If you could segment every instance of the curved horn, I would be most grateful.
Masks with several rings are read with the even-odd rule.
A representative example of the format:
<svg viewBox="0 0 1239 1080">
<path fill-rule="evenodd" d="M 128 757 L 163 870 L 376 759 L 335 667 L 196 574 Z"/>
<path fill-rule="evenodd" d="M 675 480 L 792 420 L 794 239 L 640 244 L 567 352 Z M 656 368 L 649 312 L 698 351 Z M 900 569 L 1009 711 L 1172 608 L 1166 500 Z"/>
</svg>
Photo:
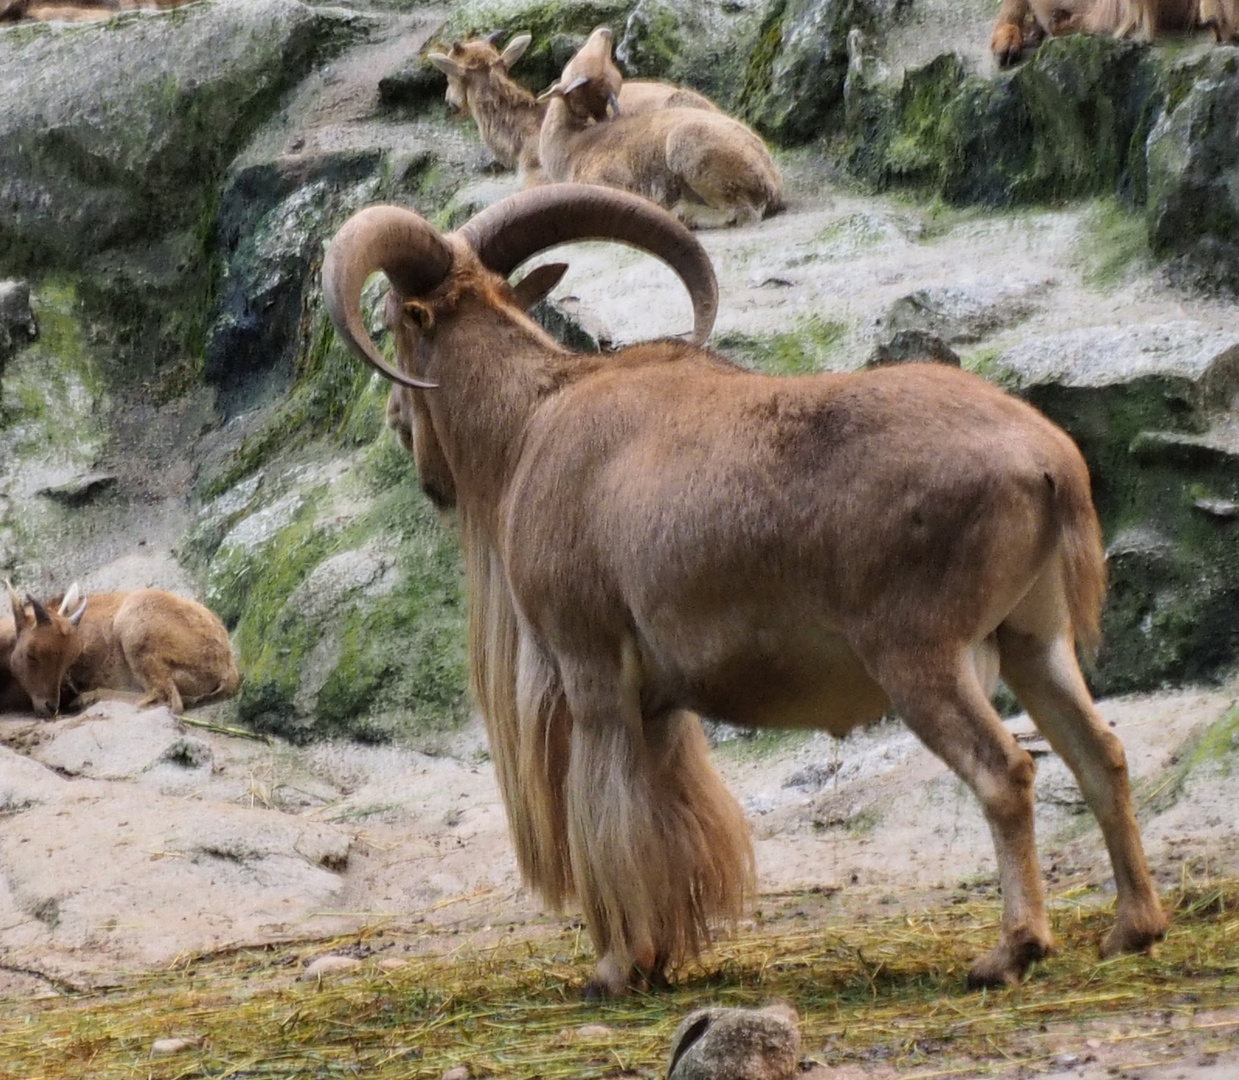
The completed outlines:
<svg viewBox="0 0 1239 1080">
<path fill-rule="evenodd" d="M 472 246 L 487 267 L 505 277 L 529 257 L 562 243 L 581 240 L 615 240 L 651 254 L 667 263 L 683 279 L 694 308 L 694 329 L 690 340 L 700 345 L 709 335 L 717 313 L 718 289 L 714 271 L 705 250 L 689 230 L 654 203 L 625 191 L 583 184 L 561 183 L 521 191 L 478 213 L 456 233 Z"/>
<path fill-rule="evenodd" d="M 62 598 L 58 611 L 59 616 L 68 616 L 80 599 L 80 587 L 77 582 L 73 582 Z"/>
<path fill-rule="evenodd" d="M 37 625 L 49 625 L 52 621 L 51 617 L 43 606 L 36 600 L 28 595 L 27 599 L 33 611 Z"/>
<path fill-rule="evenodd" d="M 344 223 L 327 248 L 322 269 L 324 300 L 337 334 L 346 345 L 389 380 L 412 388 L 431 389 L 438 385 L 406 375 L 389 365 L 378 351 L 364 325 L 360 304 L 361 290 L 370 274 L 381 269 L 400 298 L 425 295 L 443 282 L 451 266 L 451 253 L 438 232 L 416 213 L 396 206 L 375 206 L 361 210 Z"/>
</svg>

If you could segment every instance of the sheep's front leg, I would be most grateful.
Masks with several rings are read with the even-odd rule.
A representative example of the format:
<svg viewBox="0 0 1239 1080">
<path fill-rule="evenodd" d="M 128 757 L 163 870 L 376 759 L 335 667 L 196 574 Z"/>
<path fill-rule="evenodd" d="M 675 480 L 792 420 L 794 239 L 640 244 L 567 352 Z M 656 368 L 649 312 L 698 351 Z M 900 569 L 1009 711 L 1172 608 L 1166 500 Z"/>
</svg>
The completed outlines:
<svg viewBox="0 0 1239 1080">
<path fill-rule="evenodd" d="M 741 913 L 753 888 L 754 862 L 748 826 L 741 809 L 710 763 L 708 744 L 697 715 L 679 709 L 643 717 L 641 672 L 634 643 L 621 645 L 619 663 L 613 671 L 559 660 L 572 717 L 571 746 L 564 795 L 573 883 L 600 958 L 590 992 L 616 995 L 635 985 L 658 984 L 670 966 L 695 956 L 709 941 L 711 919 L 735 920 Z"/>
<path fill-rule="evenodd" d="M 661 893 L 668 873 L 659 850 L 657 822 L 653 818 L 654 799 L 649 783 L 649 755 L 645 742 L 638 698 L 618 663 L 612 671 L 586 663 L 560 663 L 573 724 L 564 799 L 572 877 L 598 957 L 595 979 L 587 988 L 587 994 L 620 995 L 638 978 L 653 971 L 658 955 L 654 934 Z"/>
</svg>

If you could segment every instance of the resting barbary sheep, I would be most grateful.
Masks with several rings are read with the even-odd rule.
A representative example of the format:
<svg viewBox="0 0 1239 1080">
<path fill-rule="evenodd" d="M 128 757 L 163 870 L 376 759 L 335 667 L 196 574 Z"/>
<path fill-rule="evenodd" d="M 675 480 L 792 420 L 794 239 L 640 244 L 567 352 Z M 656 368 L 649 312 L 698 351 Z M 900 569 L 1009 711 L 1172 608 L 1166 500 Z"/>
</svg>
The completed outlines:
<svg viewBox="0 0 1239 1080">
<path fill-rule="evenodd" d="M 140 692 L 139 707 L 165 703 L 175 714 L 190 706 L 235 695 L 240 681 L 227 631 L 216 615 L 198 603 L 160 590 L 146 589 L 81 597 L 76 584 L 67 592 L 54 613 L 33 599 L 22 600 L 9 584 L 8 588 L 15 627 L 15 641 L 8 659 L 11 675 L 29 697 L 36 715 L 54 716 L 64 699 L 77 707 L 109 697 L 128 697 Z"/>
<path fill-rule="evenodd" d="M 1053 944 L 1034 839 L 1033 762 L 988 701 L 999 673 L 1076 776 L 1107 842 L 1117 888 L 1117 919 L 1102 954 L 1146 950 L 1167 928 L 1141 847 L 1122 746 L 1092 704 L 1075 653 L 1097 643 L 1105 563 L 1086 465 L 1072 439 L 1030 406 L 974 375 L 936 363 L 793 377 L 757 375 L 700 346 L 712 328 L 718 292 L 708 257 L 691 233 L 648 201 L 613 189 L 567 184 L 522 190 L 444 236 L 411 210 L 381 205 L 357 212 L 331 241 L 323 266 L 324 300 L 341 341 L 400 388 L 399 423 L 407 425 L 422 483 L 439 506 L 454 507 L 468 574 L 472 690 L 483 714 L 520 868 L 550 906 L 579 901 L 598 956 L 594 988 L 610 994 L 658 977 L 708 944 L 712 922 L 738 916 L 753 886 L 753 850 L 742 811 L 711 766 L 700 714 L 747 726 L 810 728 L 842 734 L 892 711 L 977 794 L 994 839 L 1004 907 L 997 945 L 970 969 L 974 986 L 1016 982 Z M 524 312 L 557 273 L 513 288 L 507 276 L 527 259 L 560 243 L 611 238 L 659 256 L 684 280 L 695 310 L 692 340 L 649 341 L 607 354 L 577 354 L 560 345 Z M 395 344 L 395 367 L 374 346 L 360 308 L 363 283 L 380 269 L 391 283 L 384 314 Z"/>
<path fill-rule="evenodd" d="M 1060 36 L 1084 31 L 1150 42 L 1168 33 L 1189 31 L 1201 28 L 1211 28 L 1218 43 L 1239 41 L 1239 0 L 1003 0 L 992 34 L 991 51 L 999 68 L 1020 61 L 1026 49 L 1040 42 L 1046 35 Z"/>
<path fill-rule="evenodd" d="M 610 186 L 639 194 L 668 209 L 691 227 L 714 227 L 756 221 L 782 209 L 782 179 L 762 139 L 741 122 L 723 114 L 668 107 L 635 118 L 624 113 L 603 122 L 593 120 L 597 102 L 609 93 L 619 74 L 610 58 L 610 30 L 595 30 L 585 49 L 572 58 L 560 80 L 542 95 L 550 101 L 539 139 L 540 160 L 549 179 Z M 591 48 L 601 34 L 606 51 Z"/>
<path fill-rule="evenodd" d="M 483 142 L 501 165 L 518 170 L 527 185 L 543 180 L 538 155 L 538 138 L 547 106 L 509 76 L 509 71 L 530 45 L 532 36 L 524 32 L 514 37 L 500 54 L 492 37 L 455 41 L 447 53 L 432 53 L 426 58 L 448 77 L 446 101 L 463 116 L 473 116 Z M 633 115 L 670 105 L 718 111 L 711 101 L 694 91 L 659 82 L 636 81 L 625 84 L 618 98 L 618 108 Z"/>
<path fill-rule="evenodd" d="M 25 20 L 40 21 L 66 21 L 79 22 L 106 19 L 122 11 L 150 9 L 172 9 L 194 1 L 192 0 L 0 0 L 0 22 Z"/>
</svg>

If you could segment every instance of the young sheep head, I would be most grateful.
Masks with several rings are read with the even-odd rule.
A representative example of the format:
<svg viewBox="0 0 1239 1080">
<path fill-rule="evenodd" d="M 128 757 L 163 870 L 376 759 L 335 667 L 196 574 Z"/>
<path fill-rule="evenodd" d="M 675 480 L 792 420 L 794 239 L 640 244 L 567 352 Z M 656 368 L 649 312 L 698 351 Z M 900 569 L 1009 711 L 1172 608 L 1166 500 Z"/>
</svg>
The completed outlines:
<svg viewBox="0 0 1239 1080">
<path fill-rule="evenodd" d="M 545 100 L 557 93 L 561 94 L 576 118 L 582 120 L 603 121 L 611 113 L 618 115 L 620 110 L 618 99 L 623 80 L 621 74 L 612 57 L 613 45 L 613 33 L 608 27 L 597 27 L 564 68 L 559 80 L 540 96 L 538 100 Z"/>
<path fill-rule="evenodd" d="M 37 601 L 29 597 L 24 601 L 6 581 L 15 625 L 15 640 L 9 663 L 11 673 L 31 701 L 36 715 L 51 717 L 59 710 L 61 692 L 66 673 L 82 653 L 82 643 L 77 628 L 86 609 L 86 599 L 79 601 L 76 587 L 67 594 L 55 614 L 50 613 Z"/>
<path fill-rule="evenodd" d="M 463 119 L 472 115 L 469 99 L 471 89 L 490 80 L 492 70 L 497 70 L 506 75 L 527 49 L 532 39 L 529 33 L 516 34 L 501 53 L 496 46 L 496 40 L 503 32 L 497 32 L 486 37 L 454 42 L 447 53 L 430 53 L 427 57 L 428 61 L 447 76 L 448 82 L 445 100 Z"/>
</svg>

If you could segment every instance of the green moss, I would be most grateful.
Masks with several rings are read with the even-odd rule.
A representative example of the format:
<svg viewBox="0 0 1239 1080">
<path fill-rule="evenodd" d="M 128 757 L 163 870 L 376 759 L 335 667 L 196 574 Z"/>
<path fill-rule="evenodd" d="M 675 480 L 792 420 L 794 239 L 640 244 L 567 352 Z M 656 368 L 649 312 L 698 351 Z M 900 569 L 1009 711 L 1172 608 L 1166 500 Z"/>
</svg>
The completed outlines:
<svg viewBox="0 0 1239 1080">
<path fill-rule="evenodd" d="M 742 737 L 728 739 L 719 743 L 715 750 L 717 756 L 743 760 L 762 760 L 776 757 L 805 744 L 814 738 L 815 732 L 795 729 L 760 729 L 745 729 Z"/>
<path fill-rule="evenodd" d="M 684 70 L 686 47 L 679 16 L 670 8 L 646 2 L 640 5 L 624 26 L 627 65 L 644 78 L 663 78 L 678 82 L 688 81 L 683 77 L 694 73 Z"/>
<path fill-rule="evenodd" d="M 1218 770 L 1228 778 L 1239 764 L 1239 706 L 1232 709 L 1198 736 L 1174 752 L 1171 768 L 1161 775 L 1133 785 L 1133 795 L 1142 815 L 1146 814 L 1154 815 L 1163 813 L 1174 805 L 1182 795 L 1190 777 L 1200 769 Z"/>
<path fill-rule="evenodd" d="M 302 336 L 309 344 L 300 351 L 293 385 L 261 429 L 244 440 L 216 473 L 203 480 L 202 491 L 206 498 L 214 498 L 235 486 L 239 481 L 272 459 L 278 452 L 300 446 L 318 437 L 331 436 L 339 443 L 359 445 L 373 439 L 382 428 L 388 387 L 384 382 L 372 378 L 372 372 L 339 343 L 324 312 L 309 313 L 303 321 Z"/>
<path fill-rule="evenodd" d="M 783 375 L 805 374 L 828 369 L 847 332 L 846 324 L 824 320 L 814 315 L 800 320 L 794 331 L 760 337 L 734 332 L 720 335 L 715 342 L 715 348 L 738 362 L 764 373 Z"/>
<path fill-rule="evenodd" d="M 372 741 L 395 739 L 417 744 L 429 734 L 455 728 L 468 712 L 464 591 L 457 543 L 417 487 L 415 466 L 390 433 L 382 432 L 362 453 L 360 463 L 348 474 L 307 497 L 288 521 L 265 541 L 239 549 L 222 549 L 211 565 L 208 599 L 226 621 L 237 623 L 234 640 L 245 679 L 238 701 L 239 718 L 257 728 L 297 740 L 333 735 Z M 317 590 L 303 588 L 306 579 L 331 558 L 346 578 L 319 574 Z M 350 583 L 347 575 L 358 560 L 381 569 Z"/>
<path fill-rule="evenodd" d="M 1147 268 L 1151 263 L 1151 253 L 1144 217 L 1123 205 L 1117 198 L 1111 197 L 1099 201 L 1085 219 L 1084 229 L 1076 245 L 1086 284 L 1103 290 L 1117 285 L 1134 270 Z"/>
<path fill-rule="evenodd" d="M 771 92 L 774 64 L 782 46 L 786 8 L 786 0 L 774 0 L 764 15 L 758 28 L 755 45 L 748 54 L 748 61 L 744 70 L 737 100 L 737 109 L 742 115 L 751 116 Z"/>
</svg>

